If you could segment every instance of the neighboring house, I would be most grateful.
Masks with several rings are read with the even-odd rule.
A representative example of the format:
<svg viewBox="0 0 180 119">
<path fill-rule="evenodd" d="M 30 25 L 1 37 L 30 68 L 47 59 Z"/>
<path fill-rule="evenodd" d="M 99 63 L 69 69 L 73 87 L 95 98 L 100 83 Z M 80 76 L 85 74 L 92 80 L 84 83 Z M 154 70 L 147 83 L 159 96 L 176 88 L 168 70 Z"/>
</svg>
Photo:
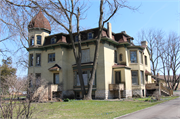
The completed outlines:
<svg viewBox="0 0 180 119">
<path fill-rule="evenodd" d="M 124 88 L 121 92 L 123 97 L 127 98 L 135 95 L 146 96 L 145 85 L 147 83 L 151 83 L 150 55 L 147 46 L 147 42 L 143 41 L 141 46 L 135 46 L 132 41 L 134 40 L 132 36 L 127 35 L 125 31 L 118 33 L 113 33 L 111 30 L 111 25 L 112 24 L 108 23 L 108 29 L 104 28 L 102 32 L 102 37 L 100 45 L 98 62 L 97 67 L 96 73 L 95 80 L 93 84 L 92 98 L 101 99 L 108 99 L 118 97 L 118 91 L 114 87 L 111 91 L 109 86 L 119 86 L 119 84 L 122 84 Z M 77 66 L 75 60 L 69 34 L 61 33 L 53 35 L 49 35 L 51 32 L 51 27 L 48 21 L 40 11 L 30 22 L 28 27 L 29 35 L 29 48 L 26 49 L 29 51 L 29 63 L 28 74 L 33 74 L 37 77 L 37 81 L 32 81 L 32 85 L 37 85 L 38 76 L 45 79 L 51 84 L 61 85 L 61 89 L 56 91 L 62 91 L 62 97 L 77 98 L 82 97 L 81 92 L 80 83 L 78 75 Z M 94 53 L 95 49 L 95 42 L 97 37 L 98 27 L 97 28 L 81 31 L 82 45 L 82 62 L 81 66 L 83 74 L 84 82 L 87 91 L 88 85 L 88 81 L 90 77 L 93 64 Z M 76 32 L 73 35 L 76 43 L 78 39 Z"/>
</svg>

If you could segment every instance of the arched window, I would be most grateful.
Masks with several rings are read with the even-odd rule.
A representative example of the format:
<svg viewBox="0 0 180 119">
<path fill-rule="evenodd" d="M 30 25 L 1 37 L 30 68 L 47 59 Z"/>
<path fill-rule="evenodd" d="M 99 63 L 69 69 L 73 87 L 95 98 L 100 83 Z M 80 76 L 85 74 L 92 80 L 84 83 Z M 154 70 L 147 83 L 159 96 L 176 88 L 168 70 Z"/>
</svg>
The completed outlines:
<svg viewBox="0 0 180 119">
<path fill-rule="evenodd" d="M 51 44 L 57 43 L 56 42 L 56 37 L 52 37 L 54 38 L 51 38 Z"/>
<path fill-rule="evenodd" d="M 93 34 L 94 33 L 90 32 L 88 34 L 88 39 L 93 39 Z"/>
<path fill-rule="evenodd" d="M 118 51 L 114 50 L 114 63 L 117 63 L 117 52 Z"/>
<path fill-rule="evenodd" d="M 41 45 L 41 35 L 37 35 L 37 44 L 40 45 Z"/>
<path fill-rule="evenodd" d="M 30 46 L 33 46 L 34 44 L 34 36 L 32 36 L 30 40 Z"/>
<path fill-rule="evenodd" d="M 119 60 L 122 61 L 122 54 L 119 55 Z"/>
</svg>

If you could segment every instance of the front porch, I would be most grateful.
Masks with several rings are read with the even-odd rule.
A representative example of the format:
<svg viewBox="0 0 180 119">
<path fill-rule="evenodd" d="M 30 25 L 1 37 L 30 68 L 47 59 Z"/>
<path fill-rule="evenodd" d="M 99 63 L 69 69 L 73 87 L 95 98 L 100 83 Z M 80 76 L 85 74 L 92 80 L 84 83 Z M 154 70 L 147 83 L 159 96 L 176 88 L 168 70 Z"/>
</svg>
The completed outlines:
<svg viewBox="0 0 180 119">
<path fill-rule="evenodd" d="M 173 94 L 173 90 L 171 90 L 167 87 L 162 85 L 164 84 L 160 83 L 158 84 L 156 83 L 148 83 L 150 84 L 146 84 L 146 88 L 147 96 L 152 96 L 157 94 L 167 96 L 172 96 Z"/>
<path fill-rule="evenodd" d="M 121 99 L 122 97 L 122 92 L 124 89 L 124 83 L 120 83 L 122 84 L 109 84 L 109 91 L 114 93 L 113 97 L 114 95 L 114 98 L 118 98 Z"/>
</svg>

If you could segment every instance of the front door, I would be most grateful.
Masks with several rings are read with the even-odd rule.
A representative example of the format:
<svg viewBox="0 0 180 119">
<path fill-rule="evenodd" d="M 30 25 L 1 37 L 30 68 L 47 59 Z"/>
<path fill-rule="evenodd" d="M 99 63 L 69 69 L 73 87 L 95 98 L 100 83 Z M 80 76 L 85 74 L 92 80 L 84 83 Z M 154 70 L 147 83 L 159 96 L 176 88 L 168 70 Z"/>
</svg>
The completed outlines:
<svg viewBox="0 0 180 119">
<path fill-rule="evenodd" d="M 59 84 L 59 73 L 55 73 L 54 76 L 54 84 Z"/>
</svg>

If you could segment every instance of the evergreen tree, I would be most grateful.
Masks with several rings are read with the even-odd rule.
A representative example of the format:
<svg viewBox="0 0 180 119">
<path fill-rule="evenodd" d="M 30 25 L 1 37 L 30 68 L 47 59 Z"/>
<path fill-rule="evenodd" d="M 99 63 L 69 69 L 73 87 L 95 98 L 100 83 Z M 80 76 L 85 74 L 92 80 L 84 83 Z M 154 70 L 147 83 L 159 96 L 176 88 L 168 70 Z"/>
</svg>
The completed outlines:
<svg viewBox="0 0 180 119">
<path fill-rule="evenodd" d="M 2 59 L 2 66 L 0 66 L 0 77 L 1 75 L 0 80 L 0 90 L 4 92 L 2 93 L 8 92 L 8 87 L 6 83 L 6 78 L 7 76 L 16 75 L 16 68 L 13 68 L 12 65 L 12 61 L 11 57 L 6 58 L 8 59 Z"/>
</svg>

